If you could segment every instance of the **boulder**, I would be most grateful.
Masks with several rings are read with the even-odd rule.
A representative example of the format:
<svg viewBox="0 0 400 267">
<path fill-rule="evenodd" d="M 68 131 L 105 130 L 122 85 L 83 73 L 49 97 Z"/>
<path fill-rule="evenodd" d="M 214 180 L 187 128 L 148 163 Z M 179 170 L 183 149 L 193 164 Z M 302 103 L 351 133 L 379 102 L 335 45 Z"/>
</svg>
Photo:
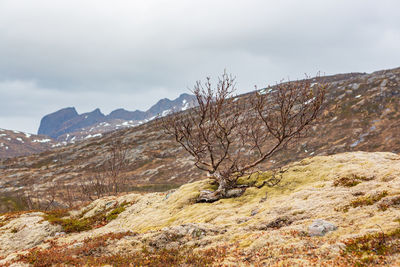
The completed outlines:
<svg viewBox="0 0 400 267">
<path fill-rule="evenodd" d="M 314 220 L 312 224 L 308 227 L 310 237 L 311 236 L 323 236 L 328 232 L 337 230 L 337 226 L 327 221 L 319 219 L 315 220 Z"/>
</svg>

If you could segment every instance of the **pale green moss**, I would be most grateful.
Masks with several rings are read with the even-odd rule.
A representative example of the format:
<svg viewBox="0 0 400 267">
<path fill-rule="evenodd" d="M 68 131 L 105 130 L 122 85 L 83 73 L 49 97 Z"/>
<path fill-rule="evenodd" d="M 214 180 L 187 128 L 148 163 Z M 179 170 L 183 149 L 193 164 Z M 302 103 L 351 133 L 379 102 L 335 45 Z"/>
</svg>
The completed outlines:
<svg viewBox="0 0 400 267">
<path fill-rule="evenodd" d="M 236 198 L 222 199 L 213 203 L 195 203 L 201 190 L 215 190 L 215 186 L 210 178 L 182 186 L 166 198 L 165 195 L 149 195 L 150 204 L 142 204 L 141 216 L 129 217 L 129 225 L 139 232 L 144 232 L 187 223 L 211 223 L 217 225 L 232 225 L 236 227 L 238 218 L 248 218 L 254 209 L 258 209 L 260 214 L 271 209 L 276 209 L 276 203 L 284 203 L 285 199 L 291 194 L 305 190 L 332 186 L 332 181 L 338 177 L 355 173 L 359 175 L 365 175 L 369 170 L 360 169 L 358 165 L 370 160 L 369 154 L 362 152 L 351 158 L 346 153 L 333 156 L 324 156 L 305 159 L 300 162 L 293 163 L 285 167 L 286 172 L 282 173 L 280 183 L 275 186 L 249 187 L 242 196 Z M 239 183 L 246 184 L 260 182 L 271 177 L 270 171 L 255 178 L 254 176 L 240 177 Z M 257 214 L 249 219 L 249 225 L 264 220 Z M 287 203 L 279 208 L 289 211 L 291 207 Z M 275 203 L 272 208 L 271 203 Z"/>
<path fill-rule="evenodd" d="M 325 185 L 320 182 L 334 178 L 330 174 L 333 167 L 331 161 L 327 161 L 322 157 L 315 157 L 315 158 L 303 160 L 302 162 L 290 165 L 286 172 L 281 175 L 281 180 L 279 184 L 274 186 L 270 186 L 266 185 L 260 188 L 254 187 L 249 187 L 242 196 L 236 198 L 222 199 L 214 203 L 194 203 L 201 190 L 215 190 L 215 186 L 210 179 L 183 185 L 167 199 L 167 211 L 169 214 L 168 219 L 162 220 L 157 220 L 157 225 L 164 227 L 167 226 L 193 222 L 201 223 L 218 221 L 219 223 L 232 224 L 232 216 L 236 217 L 241 216 L 246 217 L 251 211 L 266 195 L 270 198 L 290 194 L 310 184 L 315 183 L 321 187 Z M 257 184 L 262 183 L 272 177 L 273 171 L 268 171 L 259 175 L 252 175 L 239 178 L 238 184 Z M 236 210 L 235 214 L 232 214 L 232 210 Z M 306 161 L 308 165 L 304 165 Z"/>
<path fill-rule="evenodd" d="M 241 177 L 238 178 L 237 183 L 239 185 L 248 185 L 258 187 L 262 186 L 264 182 L 272 178 L 273 176 L 273 172 L 271 171 L 267 171 L 265 172 L 259 172 L 248 175 Z"/>
</svg>

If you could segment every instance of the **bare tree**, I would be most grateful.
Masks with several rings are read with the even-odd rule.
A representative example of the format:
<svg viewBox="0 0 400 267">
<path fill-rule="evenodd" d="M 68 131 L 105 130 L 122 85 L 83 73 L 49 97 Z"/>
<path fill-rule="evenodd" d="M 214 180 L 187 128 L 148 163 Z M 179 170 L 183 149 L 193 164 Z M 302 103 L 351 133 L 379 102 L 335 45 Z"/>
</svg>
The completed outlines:
<svg viewBox="0 0 400 267">
<path fill-rule="evenodd" d="M 241 97 L 232 97 L 235 90 L 235 77 L 224 72 L 214 90 L 209 77 L 204 83 L 196 82 L 193 91 L 198 103 L 198 107 L 185 112 L 177 113 L 162 119 L 162 123 L 166 132 L 174 136 L 175 140 L 195 159 L 195 166 L 202 170 L 207 171 L 213 180 L 218 183 L 218 189 L 214 192 L 209 192 L 201 196 L 202 201 L 211 202 L 231 195 L 231 191 L 237 187 L 237 179 L 246 174 L 253 172 L 255 167 L 269 158 L 275 153 L 285 148 L 291 141 L 304 135 L 308 127 L 316 118 L 321 108 L 324 98 L 324 86 L 320 85 L 312 87 L 309 79 L 299 81 L 282 83 L 270 88 Z"/>
<path fill-rule="evenodd" d="M 47 190 L 43 191 L 34 190 L 34 188 L 31 188 L 31 189 L 24 192 L 23 195 L 20 195 L 20 199 L 26 204 L 26 209 L 29 210 L 42 210 L 46 211 L 52 209 L 56 207 L 58 203 L 56 201 L 58 194 L 57 189 L 58 191 L 58 188 L 54 182 Z"/>
<path fill-rule="evenodd" d="M 78 190 L 74 190 L 74 186 L 69 184 L 68 185 L 66 181 L 62 182 L 60 180 L 59 184 L 59 188 L 60 188 L 62 193 L 60 197 L 62 201 L 68 208 L 72 208 L 78 204 L 76 203 L 80 200 L 78 196 L 79 196 L 79 193 L 75 192 Z"/>
<path fill-rule="evenodd" d="M 127 158 L 127 154 L 130 148 L 124 144 L 120 139 L 114 138 L 110 142 L 109 151 L 110 155 L 106 161 L 104 166 L 105 168 L 105 175 L 108 177 L 110 190 L 114 195 L 121 191 L 122 187 L 125 185 L 127 180 L 125 176 L 122 175 L 122 171 L 127 167 L 128 162 Z"/>
<path fill-rule="evenodd" d="M 100 167 L 101 171 L 94 174 L 91 177 L 88 182 L 82 182 L 80 185 L 82 195 L 91 200 L 97 199 L 106 196 L 111 195 L 115 195 L 122 191 L 122 190 L 127 183 L 127 177 L 122 174 L 126 168 L 128 164 L 127 155 L 130 148 L 120 140 L 115 137 L 111 139 L 108 148 L 108 154 L 107 154 L 102 167 Z"/>
</svg>

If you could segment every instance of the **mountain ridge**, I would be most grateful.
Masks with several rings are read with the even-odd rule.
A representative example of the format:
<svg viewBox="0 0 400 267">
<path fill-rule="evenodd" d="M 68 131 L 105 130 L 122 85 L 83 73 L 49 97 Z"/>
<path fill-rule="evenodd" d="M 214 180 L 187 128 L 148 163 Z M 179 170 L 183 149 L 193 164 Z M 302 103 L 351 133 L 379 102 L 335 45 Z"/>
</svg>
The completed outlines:
<svg viewBox="0 0 400 267">
<path fill-rule="evenodd" d="M 90 112 L 79 114 L 74 107 L 67 107 L 46 115 L 41 120 L 40 125 L 38 130 L 38 134 L 50 136 L 51 138 L 58 139 L 62 136 L 68 134 L 70 135 L 66 138 L 70 140 L 78 134 L 70 134 L 76 132 L 83 131 L 88 127 L 95 128 L 96 130 L 89 131 L 93 134 L 101 133 L 110 130 L 109 127 L 101 127 L 100 123 L 106 124 L 114 124 L 114 128 L 117 129 L 122 126 L 134 126 L 150 120 L 159 115 L 165 115 L 176 110 L 184 110 L 195 105 L 195 96 L 184 93 L 177 98 L 173 100 L 166 98 L 160 100 L 146 111 L 134 110 L 136 111 L 129 111 L 122 108 L 114 110 L 107 115 L 103 114 L 99 108 L 97 108 Z M 127 121 L 129 123 L 122 124 Z"/>
</svg>

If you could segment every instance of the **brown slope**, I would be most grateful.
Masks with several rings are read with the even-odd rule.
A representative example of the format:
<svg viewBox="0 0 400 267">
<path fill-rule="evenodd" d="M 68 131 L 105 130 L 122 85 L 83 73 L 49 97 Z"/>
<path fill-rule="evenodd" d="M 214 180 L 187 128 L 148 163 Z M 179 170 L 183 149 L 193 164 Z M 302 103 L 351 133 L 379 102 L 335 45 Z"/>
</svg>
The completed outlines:
<svg viewBox="0 0 400 267">
<path fill-rule="evenodd" d="M 89 179 L 96 171 L 100 170 L 106 154 L 106 148 L 113 137 L 133 146 L 128 155 L 130 162 L 129 168 L 125 173 L 133 185 L 138 184 L 180 184 L 199 179 L 205 175 L 193 167 L 191 159 L 170 137 L 165 135 L 155 120 L 146 124 L 130 129 L 121 130 L 90 140 L 36 155 L 7 160 L 2 163 L 4 169 L 0 170 L 0 190 L 14 191 L 18 188 L 29 190 L 33 188 L 38 191 L 47 189 L 53 181 L 64 181 L 72 185 L 77 185 L 82 181 Z M 327 84 L 326 106 L 320 121 L 311 129 L 309 137 L 302 140 L 293 146 L 291 150 L 277 155 L 272 159 L 264 164 L 262 168 L 278 166 L 306 157 L 316 155 L 324 155 L 350 151 L 379 151 L 400 152 L 400 68 L 367 74 L 356 73 L 335 75 L 322 78 Z M 249 94 L 241 96 L 245 99 Z"/>
<path fill-rule="evenodd" d="M 23 155 L 27 155 L 37 153 L 48 150 L 57 145 L 56 141 L 44 135 L 37 135 L 16 131 L 10 130 L 0 129 L 0 158 L 10 158 Z"/>
</svg>

